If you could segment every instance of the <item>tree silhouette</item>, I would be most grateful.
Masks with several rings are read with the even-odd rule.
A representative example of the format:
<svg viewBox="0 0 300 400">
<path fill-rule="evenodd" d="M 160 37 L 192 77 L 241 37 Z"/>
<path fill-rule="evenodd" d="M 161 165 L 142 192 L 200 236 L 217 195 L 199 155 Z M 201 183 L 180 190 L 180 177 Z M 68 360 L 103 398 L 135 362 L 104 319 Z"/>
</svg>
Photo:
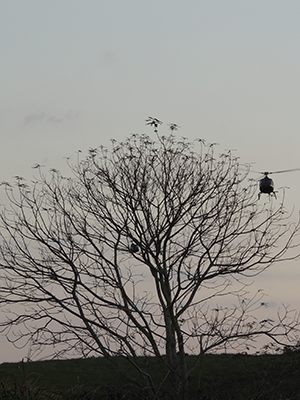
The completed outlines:
<svg viewBox="0 0 300 400">
<path fill-rule="evenodd" d="M 199 140 L 193 144 L 184 139 L 175 139 L 176 124 L 170 124 L 170 135 L 158 135 L 159 120 L 148 118 L 147 123 L 155 128 L 156 140 L 146 135 L 133 134 L 123 142 L 112 141 L 111 151 L 101 147 L 91 150 L 86 158 L 70 166 L 73 176 L 67 179 L 54 169 L 48 177 L 40 170 L 39 178 L 29 186 L 19 178 L 15 187 L 4 185 L 9 203 L 1 215 L 1 237 L 0 302 L 8 310 L 2 326 L 10 340 L 19 345 L 30 343 L 38 348 L 52 346 L 56 355 L 79 353 L 85 356 L 98 355 L 109 357 L 116 365 L 123 355 L 135 366 L 143 379 L 134 382 L 148 388 L 153 397 L 158 396 L 163 382 L 170 382 L 174 399 L 186 399 L 189 372 L 185 354 L 196 354 L 199 358 L 208 351 L 230 349 L 243 349 L 260 334 L 281 343 L 296 332 L 297 322 L 287 311 L 275 322 L 267 318 L 259 323 L 253 314 L 256 309 L 265 305 L 259 292 L 251 297 L 242 280 L 244 276 L 255 276 L 276 262 L 295 258 L 295 253 L 288 254 L 296 245 L 294 240 L 299 231 L 299 223 L 292 223 L 281 202 L 263 203 L 257 200 L 257 187 L 247 179 L 247 172 L 242 172 L 238 160 L 229 152 L 217 155 L 214 146 Z M 145 367 L 144 356 L 155 356 L 161 372 L 158 382 Z M 230 306 L 226 296 L 236 298 L 235 306 Z"/>
</svg>

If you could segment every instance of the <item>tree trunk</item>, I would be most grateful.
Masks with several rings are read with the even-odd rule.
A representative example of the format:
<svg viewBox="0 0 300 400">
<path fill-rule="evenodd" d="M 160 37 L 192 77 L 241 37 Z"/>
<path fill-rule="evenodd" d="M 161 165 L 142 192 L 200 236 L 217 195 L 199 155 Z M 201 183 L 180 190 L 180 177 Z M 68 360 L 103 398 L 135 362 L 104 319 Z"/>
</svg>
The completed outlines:
<svg viewBox="0 0 300 400">
<path fill-rule="evenodd" d="M 166 351 L 168 366 L 169 364 L 170 379 L 172 386 L 173 398 L 177 400 L 185 400 L 186 396 L 186 386 L 187 382 L 186 377 L 186 364 L 183 344 L 183 340 L 179 345 L 179 359 L 178 361 L 177 348 L 176 331 L 173 320 L 171 307 L 167 307 L 164 311 L 165 322 L 166 330 Z"/>
</svg>

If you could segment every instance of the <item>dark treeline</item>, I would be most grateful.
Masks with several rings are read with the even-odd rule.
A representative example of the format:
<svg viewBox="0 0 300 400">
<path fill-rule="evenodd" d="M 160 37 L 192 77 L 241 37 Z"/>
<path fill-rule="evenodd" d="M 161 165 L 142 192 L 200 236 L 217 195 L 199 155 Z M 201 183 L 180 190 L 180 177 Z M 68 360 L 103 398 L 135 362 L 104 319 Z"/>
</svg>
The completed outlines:
<svg viewBox="0 0 300 400">
<path fill-rule="evenodd" d="M 30 399 L 37 400 L 44 399 L 117 400 L 121 399 L 130 400 L 152 400 L 147 392 L 127 382 L 108 360 L 101 358 L 61 360 L 35 362 L 5 363 L 0 365 L 1 384 L 0 389 L 0 398 L 17 400 Z M 188 399 L 193 400 L 248 400 L 252 399 L 273 400 L 295 400 L 300 398 L 300 382 L 299 378 L 300 366 L 300 351 L 287 351 L 282 354 L 273 355 L 269 354 L 259 355 L 236 354 L 206 355 L 190 377 Z M 160 387 L 157 393 L 156 400 L 172 400 L 167 384 Z M 151 373 L 155 375 L 156 362 L 155 358 L 145 358 L 144 362 Z M 193 363 L 193 356 L 187 356 L 188 363 Z M 130 368 L 130 363 L 124 359 L 123 364 Z"/>
</svg>

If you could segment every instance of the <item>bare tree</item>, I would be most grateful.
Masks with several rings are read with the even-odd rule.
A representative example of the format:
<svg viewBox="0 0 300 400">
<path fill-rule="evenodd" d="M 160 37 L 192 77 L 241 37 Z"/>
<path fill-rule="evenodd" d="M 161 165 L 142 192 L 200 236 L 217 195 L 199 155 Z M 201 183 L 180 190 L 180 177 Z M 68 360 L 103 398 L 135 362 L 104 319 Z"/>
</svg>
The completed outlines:
<svg viewBox="0 0 300 400">
<path fill-rule="evenodd" d="M 166 136 L 158 135 L 159 120 L 150 117 L 146 122 L 155 127 L 156 141 L 145 135 L 132 135 L 121 144 L 113 140 L 110 152 L 102 147 L 90 150 L 86 158 L 70 166 L 73 176 L 67 179 L 54 169 L 48 177 L 39 166 L 40 177 L 30 187 L 18 176 L 16 189 L 5 183 L 9 204 L 1 214 L 1 237 L 0 302 L 7 310 L 7 318 L 1 323 L 9 338 L 17 345 L 52 346 L 58 356 L 63 352 L 74 355 L 77 350 L 85 356 L 98 355 L 108 357 L 116 364 L 123 355 L 135 366 L 143 378 L 141 385 L 146 385 L 155 398 L 164 380 L 171 382 L 174 399 L 186 399 L 189 372 L 185 353 L 201 355 L 212 350 L 242 349 L 259 335 L 265 335 L 279 343 L 296 335 L 297 321 L 286 312 L 276 323 L 268 318 L 259 322 L 253 312 L 264 305 L 260 293 L 249 296 L 242 277 L 255 276 L 276 262 L 295 258 L 294 240 L 299 231 L 299 222 L 292 223 L 281 202 L 258 201 L 256 184 L 248 180 L 246 172 L 242 172 L 238 160 L 229 152 L 217 155 L 214 146 L 200 140 L 192 144 L 185 139 L 177 140 L 174 134 L 177 124 L 170 124 L 171 133 Z M 161 371 L 161 381 L 155 381 L 143 363 L 143 356 L 155 356 Z M 231 308 L 225 296 L 236 297 L 236 303 Z"/>
</svg>

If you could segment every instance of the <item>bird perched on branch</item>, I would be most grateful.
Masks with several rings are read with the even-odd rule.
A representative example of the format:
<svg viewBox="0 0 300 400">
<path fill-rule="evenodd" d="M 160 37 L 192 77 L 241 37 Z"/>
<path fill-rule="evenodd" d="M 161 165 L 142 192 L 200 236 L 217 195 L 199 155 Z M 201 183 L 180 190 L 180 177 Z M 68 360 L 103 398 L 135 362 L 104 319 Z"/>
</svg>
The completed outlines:
<svg viewBox="0 0 300 400">
<path fill-rule="evenodd" d="M 139 252 L 139 247 L 136 245 L 138 244 L 132 243 L 130 249 L 132 253 L 136 253 Z"/>
</svg>

